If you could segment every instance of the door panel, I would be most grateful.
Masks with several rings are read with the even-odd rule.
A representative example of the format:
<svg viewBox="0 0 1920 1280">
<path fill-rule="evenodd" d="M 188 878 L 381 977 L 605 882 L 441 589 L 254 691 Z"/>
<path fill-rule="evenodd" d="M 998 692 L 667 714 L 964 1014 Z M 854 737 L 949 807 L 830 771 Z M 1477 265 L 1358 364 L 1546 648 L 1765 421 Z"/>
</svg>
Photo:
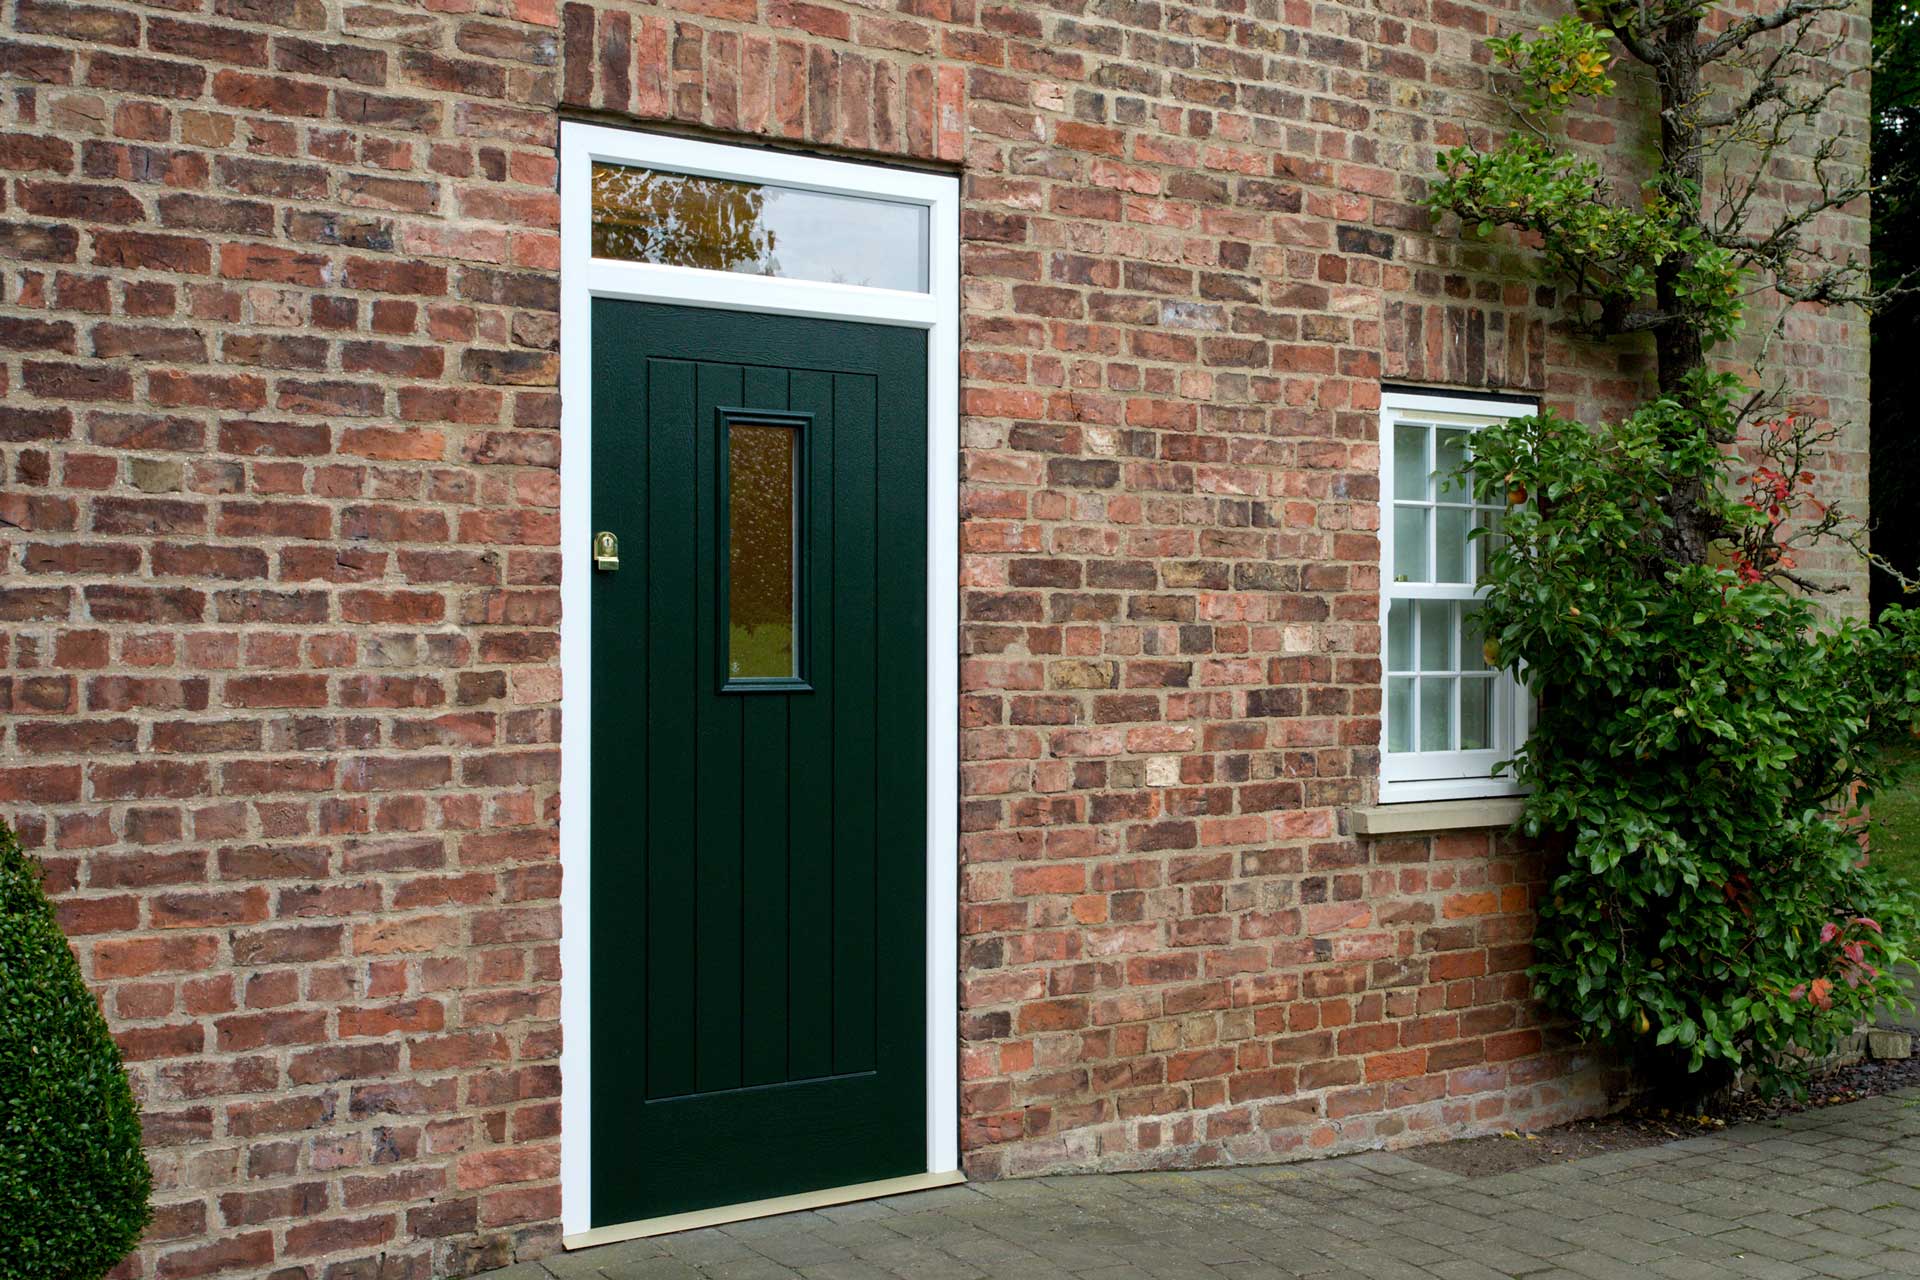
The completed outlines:
<svg viewBox="0 0 1920 1280">
<path fill-rule="evenodd" d="M 900 328 L 600 300 L 593 304 L 594 523 L 621 538 L 621 570 L 596 574 L 593 586 L 593 1221 L 598 1225 L 924 1171 L 925 657 L 925 333 Z M 764 424 L 798 430 L 794 597 L 799 679 L 744 688 L 729 679 L 729 626 L 722 608 L 729 573 L 766 567 L 726 557 L 724 437 L 759 412 Z"/>
</svg>

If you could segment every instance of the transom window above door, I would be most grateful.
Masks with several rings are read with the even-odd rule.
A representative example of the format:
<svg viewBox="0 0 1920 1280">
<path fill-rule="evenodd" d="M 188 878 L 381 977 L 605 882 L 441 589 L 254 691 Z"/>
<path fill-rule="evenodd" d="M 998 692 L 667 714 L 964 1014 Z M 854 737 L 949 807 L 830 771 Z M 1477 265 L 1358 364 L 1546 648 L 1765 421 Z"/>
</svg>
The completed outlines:
<svg viewBox="0 0 1920 1280">
<path fill-rule="evenodd" d="M 929 207 L 919 204 L 598 161 L 592 168 L 592 255 L 598 258 L 921 293 L 929 291 Z"/>
<path fill-rule="evenodd" d="M 1475 399 L 1457 395 L 1387 392 L 1382 401 L 1382 616 L 1384 681 L 1381 786 L 1382 802 L 1481 797 L 1513 792 L 1512 779 L 1493 774 L 1497 764 L 1511 757 L 1524 741 L 1532 709 L 1517 679 L 1487 661 L 1479 582 L 1505 509 L 1476 501 L 1465 468 L 1471 460 L 1473 433 L 1489 424 L 1537 412 L 1532 403 Z"/>
</svg>

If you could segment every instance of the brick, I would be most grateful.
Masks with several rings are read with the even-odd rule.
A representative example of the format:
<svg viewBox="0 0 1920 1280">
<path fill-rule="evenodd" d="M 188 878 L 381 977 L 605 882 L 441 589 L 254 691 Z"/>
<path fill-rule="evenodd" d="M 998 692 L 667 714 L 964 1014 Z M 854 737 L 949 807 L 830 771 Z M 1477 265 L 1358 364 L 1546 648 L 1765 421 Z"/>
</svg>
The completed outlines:
<svg viewBox="0 0 1920 1280">
<path fill-rule="evenodd" d="M 153 51 L 211 62 L 250 66 L 265 66 L 268 39 L 265 33 L 238 29 L 231 26 L 187 21 L 155 16 L 147 21 L 147 46 Z"/>
<path fill-rule="evenodd" d="M 122 187 L 108 184 L 46 181 L 23 182 L 17 185 L 20 206 L 26 212 L 55 218 L 97 223 L 126 224 L 142 221 L 146 208 L 139 199 Z"/>
<path fill-rule="evenodd" d="M 133 47 L 138 43 L 139 25 L 138 15 L 103 6 L 61 3 L 56 0 L 21 0 L 16 17 L 17 29 L 25 33 L 53 36 L 107 46 Z"/>
<path fill-rule="evenodd" d="M 195 1277 L 215 1275 L 242 1268 L 261 1267 L 273 1260 L 275 1255 L 273 1237 L 270 1232 L 246 1232 L 222 1236 L 212 1243 L 170 1251 L 161 1256 L 156 1273 L 162 1280 L 190 1280 Z"/>
<path fill-rule="evenodd" d="M 285 1218 L 304 1218 L 318 1215 L 330 1208 L 330 1198 L 326 1183 L 306 1182 L 283 1187 L 247 1192 L 230 1192 L 219 1197 L 221 1220 L 229 1227 L 257 1225 Z"/>
<path fill-rule="evenodd" d="M 322 675 L 268 675 L 230 678 L 224 684 L 224 701 L 227 706 L 258 708 L 318 707 L 326 705 L 328 686 L 327 678 Z"/>
<path fill-rule="evenodd" d="M 103 365 L 91 365 L 29 360 L 22 363 L 23 382 L 27 390 L 43 398 L 82 401 L 123 401 L 132 399 L 133 381 L 130 370 Z"/>
<path fill-rule="evenodd" d="M 98 980 L 149 976 L 164 973 L 201 971 L 212 964 L 219 954 L 219 940 L 209 935 L 162 938 L 109 939 L 96 942 L 93 951 L 93 975 Z"/>
<path fill-rule="evenodd" d="M 320 287 L 326 285 L 330 260 L 323 255 L 297 252 L 268 245 L 231 243 L 220 246 L 220 273 L 226 277 Z"/>
<path fill-rule="evenodd" d="M 211 264 L 211 249 L 207 242 L 180 236 L 131 231 L 127 232 L 96 232 L 92 237 L 92 263 L 100 266 L 198 274 L 204 274 Z"/>
<path fill-rule="evenodd" d="M 72 83 L 73 57 L 67 49 L 34 43 L 10 40 L 0 40 L 0 58 L 17 79 L 55 85 L 65 85 Z"/>
</svg>

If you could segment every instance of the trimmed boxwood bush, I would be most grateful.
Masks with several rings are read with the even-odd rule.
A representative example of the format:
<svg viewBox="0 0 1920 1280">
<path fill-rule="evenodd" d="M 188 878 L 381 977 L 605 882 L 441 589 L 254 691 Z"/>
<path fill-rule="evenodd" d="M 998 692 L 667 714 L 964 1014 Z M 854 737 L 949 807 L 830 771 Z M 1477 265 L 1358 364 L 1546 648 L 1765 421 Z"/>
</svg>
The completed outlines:
<svg viewBox="0 0 1920 1280">
<path fill-rule="evenodd" d="M 39 865 L 23 851 L 14 833 L 0 821 L 0 1280 L 98 1280 L 132 1249 L 149 1219 L 150 1171 L 142 1152 L 139 1116 L 118 1050 L 42 890 Z"/>
</svg>

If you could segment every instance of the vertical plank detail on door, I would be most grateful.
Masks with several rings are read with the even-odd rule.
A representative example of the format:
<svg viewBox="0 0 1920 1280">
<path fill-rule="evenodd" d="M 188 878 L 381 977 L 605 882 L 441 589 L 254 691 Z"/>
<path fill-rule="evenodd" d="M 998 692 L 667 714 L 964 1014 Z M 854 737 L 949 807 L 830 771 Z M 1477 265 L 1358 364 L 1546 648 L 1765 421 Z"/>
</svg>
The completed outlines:
<svg viewBox="0 0 1920 1280">
<path fill-rule="evenodd" d="M 841 374 L 834 378 L 834 420 L 846 482 L 838 494 L 842 512 L 835 525 L 836 593 L 834 601 L 836 725 L 834 903 L 833 1071 L 840 1074 L 871 1069 L 875 1059 L 877 820 L 874 803 L 877 779 L 875 683 L 878 664 L 877 432 L 875 428 L 876 391 L 870 377 Z"/>
<path fill-rule="evenodd" d="M 806 614 L 816 693 L 792 700 L 790 731 L 795 742 L 838 741 L 831 689 L 838 686 L 833 608 L 837 579 L 833 552 L 836 517 L 837 442 L 832 373 L 804 370 L 791 374 L 791 408 L 813 414 L 810 448 L 807 554 L 812 567 L 811 596 Z M 830 924 L 833 918 L 833 879 L 817 870 L 828 851 L 809 846 L 796 860 L 788 883 L 793 925 L 789 939 L 790 989 L 788 1056 L 791 1079 L 823 1077 L 833 1072 L 834 960 Z M 814 833 L 834 831 L 834 757 L 813 750 L 792 753 L 788 800 L 796 831 Z"/>
<path fill-rule="evenodd" d="M 741 1086 L 741 1039 L 744 930 L 743 857 L 740 834 L 743 699 L 699 696 L 694 726 L 696 769 L 695 835 L 697 886 L 694 913 L 700 960 L 695 977 L 696 1089 L 703 1094 Z M 720 553 L 717 515 L 719 408 L 741 404 L 742 368 L 703 362 L 698 367 L 694 424 L 697 443 L 696 502 L 697 565 L 703 566 L 703 586 L 708 586 Z M 702 696 L 717 689 L 724 679 L 719 665 L 725 644 L 718 632 L 717 607 L 697 598 L 688 602 L 694 613 L 695 687 Z"/>
<path fill-rule="evenodd" d="M 647 756 L 653 763 L 644 784 L 647 863 L 645 1078 L 645 1097 L 664 1098 L 692 1094 L 696 1087 L 695 1038 L 684 1031 L 694 1025 L 697 942 L 694 917 L 681 906 L 699 892 L 695 837 L 683 806 L 653 801 L 694 792 L 696 761 L 684 743 L 696 709 L 693 640 L 683 629 L 650 627 L 627 642 L 646 647 L 646 730 Z M 674 547 L 695 518 L 696 494 L 684 480 L 695 464 L 696 366 L 688 361 L 649 359 L 647 418 L 627 439 L 600 445 L 649 455 L 646 513 L 649 543 Z M 657 564 L 645 561 L 647 603 L 652 616 L 667 617 L 687 609 L 697 597 L 696 565 L 682 557 L 662 556 Z M 603 656 L 596 666 L 626 661 L 618 650 Z"/>
<path fill-rule="evenodd" d="M 924 384 L 892 379 L 877 384 L 878 398 L 874 411 L 876 520 L 875 617 L 885 618 L 889 643 L 880 646 L 873 676 L 876 690 L 886 690 L 924 681 L 928 625 L 925 579 L 928 551 L 924 482 L 928 446 L 926 433 L 907 426 L 925 420 Z M 874 782 L 876 829 L 887 841 L 881 857 L 914 857 L 913 883 L 920 888 L 909 910 L 894 910 L 883 900 L 875 908 L 876 956 L 921 944 L 924 934 L 925 878 L 924 839 L 901 846 L 899 833 L 926 831 L 925 753 L 892 751 L 879 755 Z M 884 1061 L 905 1050 L 920 1036 L 925 1007 L 925 989 L 883 997 L 890 1004 L 905 995 L 914 1010 L 909 1017 L 882 1018 L 877 1005 L 873 1014 L 878 1058 Z M 898 700 L 882 697 L 875 700 L 875 738 L 881 742 L 924 741 L 925 715 Z"/>
</svg>

